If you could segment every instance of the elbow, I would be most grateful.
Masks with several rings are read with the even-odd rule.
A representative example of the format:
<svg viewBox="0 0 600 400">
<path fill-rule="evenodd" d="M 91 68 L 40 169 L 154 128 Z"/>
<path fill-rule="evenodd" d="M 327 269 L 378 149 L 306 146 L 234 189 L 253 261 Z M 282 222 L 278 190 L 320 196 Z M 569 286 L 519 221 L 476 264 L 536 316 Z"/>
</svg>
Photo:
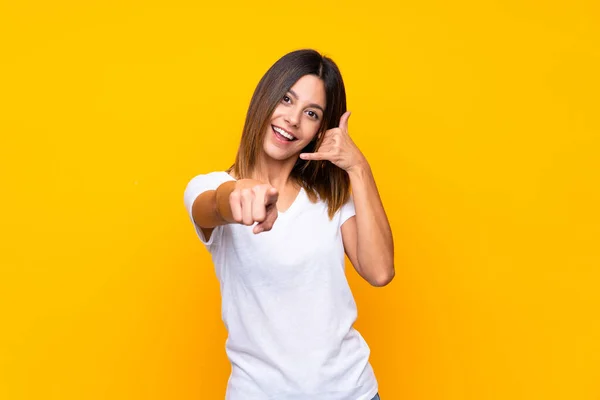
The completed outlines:
<svg viewBox="0 0 600 400">
<path fill-rule="evenodd" d="M 375 287 L 382 287 L 388 285 L 393 279 L 395 275 L 395 269 L 392 263 L 389 267 L 385 268 L 385 270 L 372 277 L 368 280 L 370 284 Z"/>
</svg>

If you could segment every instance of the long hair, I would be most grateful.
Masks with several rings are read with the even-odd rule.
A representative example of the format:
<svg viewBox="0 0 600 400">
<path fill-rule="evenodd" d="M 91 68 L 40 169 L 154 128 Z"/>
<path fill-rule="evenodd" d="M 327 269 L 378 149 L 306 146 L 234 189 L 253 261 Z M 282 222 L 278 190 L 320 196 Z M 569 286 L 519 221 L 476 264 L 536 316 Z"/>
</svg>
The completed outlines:
<svg viewBox="0 0 600 400">
<path fill-rule="evenodd" d="M 334 61 L 313 50 L 307 49 L 294 51 L 283 56 L 269 69 L 261 79 L 253 94 L 247 114 L 237 155 L 234 164 L 230 169 L 238 179 L 250 178 L 257 165 L 258 157 L 263 148 L 263 141 L 273 113 L 280 100 L 300 78 L 306 75 L 315 75 L 324 82 L 326 97 L 326 105 L 321 125 L 315 138 L 301 152 L 313 152 L 320 146 L 326 130 L 337 127 L 342 114 L 346 111 L 346 99 L 345 88 L 340 71 Z M 304 188 L 310 200 L 314 202 L 319 197 L 328 204 L 328 214 L 330 219 L 350 197 L 350 181 L 347 173 L 327 160 L 303 160 L 299 158 L 291 171 L 291 177 L 296 183 Z"/>
</svg>

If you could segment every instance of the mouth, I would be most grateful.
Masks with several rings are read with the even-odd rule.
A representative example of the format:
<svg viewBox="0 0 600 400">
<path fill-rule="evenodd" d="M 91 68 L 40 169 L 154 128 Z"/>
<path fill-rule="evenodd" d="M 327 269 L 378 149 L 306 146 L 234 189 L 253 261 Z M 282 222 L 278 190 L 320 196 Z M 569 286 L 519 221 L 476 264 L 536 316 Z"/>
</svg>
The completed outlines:
<svg viewBox="0 0 600 400">
<path fill-rule="evenodd" d="M 292 142 L 298 139 L 295 137 L 290 133 L 279 127 L 272 125 L 272 129 L 275 135 L 275 137 L 281 141 L 286 142 Z"/>
</svg>

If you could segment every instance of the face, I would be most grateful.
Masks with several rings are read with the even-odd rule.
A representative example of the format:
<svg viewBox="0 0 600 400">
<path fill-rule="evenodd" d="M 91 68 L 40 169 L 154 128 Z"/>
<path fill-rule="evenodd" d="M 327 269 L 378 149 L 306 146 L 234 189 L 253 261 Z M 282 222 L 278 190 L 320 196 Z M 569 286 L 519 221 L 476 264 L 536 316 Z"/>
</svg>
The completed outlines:
<svg viewBox="0 0 600 400">
<path fill-rule="evenodd" d="M 326 97 L 324 84 L 321 79 L 313 75 L 305 75 L 298 80 L 282 98 L 274 111 L 264 139 L 264 151 L 267 156 L 276 160 L 286 160 L 293 157 L 297 157 L 302 150 L 306 146 L 314 139 L 320 128 L 326 104 Z"/>
</svg>

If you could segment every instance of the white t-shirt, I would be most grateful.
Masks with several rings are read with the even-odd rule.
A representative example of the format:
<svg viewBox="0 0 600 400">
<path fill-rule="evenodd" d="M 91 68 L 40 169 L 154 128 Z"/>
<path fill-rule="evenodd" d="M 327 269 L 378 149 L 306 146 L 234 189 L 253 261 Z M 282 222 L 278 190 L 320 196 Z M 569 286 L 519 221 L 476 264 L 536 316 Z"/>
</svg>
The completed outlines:
<svg viewBox="0 0 600 400">
<path fill-rule="evenodd" d="M 370 400 L 377 394 L 378 386 L 373 370 L 369 362 L 370 349 L 362 337 L 353 327 L 357 314 L 356 305 L 345 275 L 345 257 L 340 227 L 344 222 L 355 214 L 353 201 L 349 201 L 329 220 L 326 202 L 311 203 L 303 188 L 287 211 L 279 213 L 272 230 L 254 235 L 251 225 L 231 224 L 216 227 L 207 242 L 199 226 L 194 225 L 198 236 L 211 253 L 222 295 L 222 318 L 228 331 L 226 350 L 232 369 L 227 388 L 226 400 Z M 204 191 L 216 189 L 222 183 L 233 179 L 226 171 L 195 176 L 188 184 L 184 194 L 184 204 L 193 223 L 192 206 L 197 196 Z"/>
</svg>

